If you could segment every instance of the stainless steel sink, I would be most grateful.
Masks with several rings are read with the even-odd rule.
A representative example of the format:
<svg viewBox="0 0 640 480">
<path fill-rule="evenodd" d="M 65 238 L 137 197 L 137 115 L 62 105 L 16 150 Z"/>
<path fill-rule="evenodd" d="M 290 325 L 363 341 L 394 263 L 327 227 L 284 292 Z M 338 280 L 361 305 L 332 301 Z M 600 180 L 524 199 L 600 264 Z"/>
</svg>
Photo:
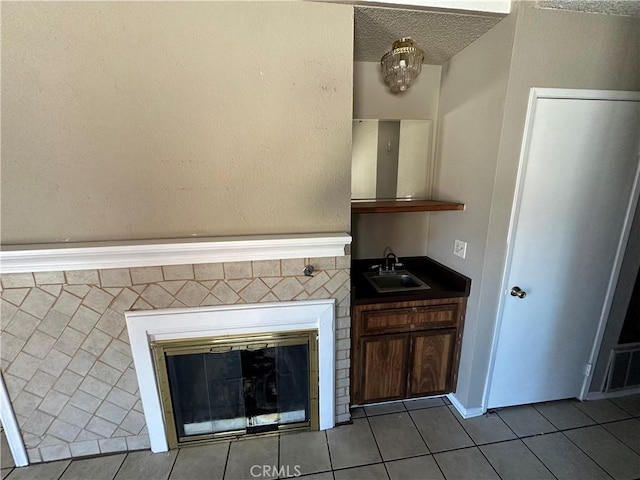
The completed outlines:
<svg viewBox="0 0 640 480">
<path fill-rule="evenodd" d="M 431 287 L 406 270 L 396 270 L 394 271 L 370 272 L 364 274 L 368 281 L 378 293 L 386 293 L 420 290 L 425 290 Z"/>
</svg>

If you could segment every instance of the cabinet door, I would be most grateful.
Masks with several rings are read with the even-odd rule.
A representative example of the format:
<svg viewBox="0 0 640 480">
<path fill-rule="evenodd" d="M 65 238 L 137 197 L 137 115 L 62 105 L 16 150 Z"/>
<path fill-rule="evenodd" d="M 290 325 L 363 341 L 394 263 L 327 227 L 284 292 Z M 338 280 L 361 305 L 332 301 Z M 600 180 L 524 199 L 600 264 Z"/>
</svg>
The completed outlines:
<svg viewBox="0 0 640 480">
<path fill-rule="evenodd" d="M 413 334 L 411 338 L 412 345 L 409 396 L 414 396 L 449 392 L 451 388 L 451 379 L 456 332 L 455 328 Z"/>
<path fill-rule="evenodd" d="M 361 342 L 361 388 L 362 402 L 370 402 L 404 398 L 406 393 L 407 375 L 407 362 L 409 350 L 409 335 L 386 335 L 382 336 L 362 337 Z"/>
</svg>

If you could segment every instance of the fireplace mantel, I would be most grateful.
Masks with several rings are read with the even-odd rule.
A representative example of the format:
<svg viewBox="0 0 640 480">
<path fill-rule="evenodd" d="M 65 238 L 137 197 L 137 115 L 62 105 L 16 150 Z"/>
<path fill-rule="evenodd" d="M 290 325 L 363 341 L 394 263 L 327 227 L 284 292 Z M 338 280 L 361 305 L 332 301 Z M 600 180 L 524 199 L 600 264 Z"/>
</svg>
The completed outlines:
<svg viewBox="0 0 640 480">
<path fill-rule="evenodd" d="M 2 246 L 0 253 L 0 274 L 13 273 L 141 267 L 161 265 L 170 265 L 231 262 L 338 256 L 345 255 L 345 247 L 351 243 L 351 236 L 346 233 L 319 233 L 315 234 L 264 235 L 234 237 L 209 237 L 121 242 L 97 242 Z"/>
</svg>

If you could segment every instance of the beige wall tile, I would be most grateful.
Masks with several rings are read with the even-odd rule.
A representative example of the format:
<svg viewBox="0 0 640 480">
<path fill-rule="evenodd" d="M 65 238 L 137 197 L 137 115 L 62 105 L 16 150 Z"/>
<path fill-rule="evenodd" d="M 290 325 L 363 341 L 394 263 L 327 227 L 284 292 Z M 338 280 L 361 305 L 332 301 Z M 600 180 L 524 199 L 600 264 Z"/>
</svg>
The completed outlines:
<svg viewBox="0 0 640 480">
<path fill-rule="evenodd" d="M 276 285 L 271 291 L 282 301 L 293 300 L 303 289 L 302 285 L 295 278 L 291 277 L 290 278 L 286 278 Z"/>
<path fill-rule="evenodd" d="M 217 297 L 223 304 L 233 304 L 237 303 L 240 298 L 230 287 L 223 282 L 218 282 L 215 287 L 210 292 Z"/>
<path fill-rule="evenodd" d="M 22 311 L 18 311 L 13 317 L 13 318 L 5 328 L 5 331 L 23 340 L 27 341 L 33 332 L 40 323 L 40 320 Z"/>
<path fill-rule="evenodd" d="M 34 276 L 30 273 L 16 273 L 14 274 L 3 274 L 1 277 L 2 288 L 11 288 L 28 287 L 35 286 Z"/>
<path fill-rule="evenodd" d="M 22 349 L 26 343 L 25 341 L 16 337 L 5 331 L 0 336 L 0 358 L 4 361 L 10 362 L 14 360 L 18 354 Z"/>
<path fill-rule="evenodd" d="M 259 279 L 254 279 L 250 284 L 240 291 L 240 295 L 246 303 L 253 303 L 258 302 L 269 292 L 269 288 Z"/>
<path fill-rule="evenodd" d="M 131 286 L 132 282 L 129 270 L 130 269 L 124 268 L 122 269 L 111 269 L 99 270 L 99 274 L 100 280 L 102 287 L 120 287 Z"/>
<path fill-rule="evenodd" d="M 328 270 L 336 268 L 336 264 L 335 257 L 317 257 L 308 259 L 308 263 L 313 266 L 315 270 Z"/>
<path fill-rule="evenodd" d="M 100 453 L 100 451 L 97 440 L 86 440 L 88 441 L 75 442 L 70 444 L 71 455 L 74 457 L 80 457 L 94 455 Z"/>
<path fill-rule="evenodd" d="M 46 357 L 48 353 L 55 343 L 56 339 L 46 334 L 36 330 L 25 345 L 23 349 L 24 352 L 42 359 Z"/>
<path fill-rule="evenodd" d="M 205 264 L 194 264 L 195 280 L 215 280 L 224 278 L 224 272 L 222 263 L 209 263 Z"/>
<path fill-rule="evenodd" d="M 189 264 L 182 265 L 162 266 L 164 280 L 168 281 L 171 280 L 187 280 L 194 279 L 194 274 L 193 265 Z"/>
<path fill-rule="evenodd" d="M 303 275 L 303 271 L 305 266 L 305 259 L 285 259 L 281 261 L 281 268 L 282 276 L 299 276 Z"/>
<path fill-rule="evenodd" d="M 185 305 L 190 307 L 199 306 L 209 293 L 209 290 L 197 282 L 193 281 L 188 281 L 180 291 L 176 295 L 177 300 L 181 302 Z"/>
<path fill-rule="evenodd" d="M 23 352 L 20 352 L 7 371 L 7 372 L 28 382 L 33 376 L 40 365 L 41 360 Z"/>
<path fill-rule="evenodd" d="M 101 314 L 107 309 L 113 299 L 113 296 L 102 290 L 96 287 L 92 287 L 88 294 L 84 297 L 82 304 Z"/>
<path fill-rule="evenodd" d="M 252 271 L 254 277 L 276 277 L 281 275 L 280 262 L 279 260 L 267 260 L 263 261 L 252 261 Z"/>
<path fill-rule="evenodd" d="M 42 319 L 49 311 L 56 299 L 51 295 L 42 290 L 37 288 L 33 288 L 21 304 L 20 309 L 38 318 Z"/>
<path fill-rule="evenodd" d="M 159 282 L 164 280 L 161 267 L 139 267 L 137 268 L 130 268 L 130 273 L 133 284 L 139 284 L 154 283 Z"/>
<path fill-rule="evenodd" d="M 61 284 L 65 283 L 65 277 L 63 271 L 58 271 L 54 272 L 38 272 L 34 273 L 35 283 L 39 285 L 54 284 Z"/>
<path fill-rule="evenodd" d="M 149 285 L 144 291 L 141 296 L 147 303 L 156 308 L 165 308 L 169 306 L 174 300 L 172 296 L 164 289 L 157 285 Z"/>
<path fill-rule="evenodd" d="M 243 279 L 252 278 L 252 273 L 251 262 L 232 262 L 230 263 L 224 263 L 224 272 L 226 280 L 235 279 Z"/>
<path fill-rule="evenodd" d="M 72 359 L 71 357 L 63 353 L 58 351 L 55 348 L 50 351 L 42 362 L 39 368 L 40 370 L 50 374 L 57 377 L 60 376 L 66 367 Z"/>
<path fill-rule="evenodd" d="M 73 285 L 76 284 L 91 285 L 95 285 L 99 284 L 99 276 L 97 270 L 83 270 L 79 271 L 65 271 L 66 283 Z"/>
<path fill-rule="evenodd" d="M 69 316 L 73 316 L 83 300 L 67 292 L 62 292 L 57 299 L 54 305 L 53 304 L 53 309 L 62 313 Z"/>
</svg>

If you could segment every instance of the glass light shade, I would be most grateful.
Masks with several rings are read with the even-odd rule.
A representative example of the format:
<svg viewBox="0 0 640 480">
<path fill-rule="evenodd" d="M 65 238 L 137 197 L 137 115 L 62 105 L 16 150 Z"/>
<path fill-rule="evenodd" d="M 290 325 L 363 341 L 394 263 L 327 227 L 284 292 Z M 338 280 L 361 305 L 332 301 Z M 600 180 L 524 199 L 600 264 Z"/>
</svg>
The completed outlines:
<svg viewBox="0 0 640 480">
<path fill-rule="evenodd" d="M 384 79 L 393 93 L 398 93 L 406 91 L 412 84 L 414 80 L 421 72 L 421 66 L 424 59 L 424 52 L 419 47 L 415 46 L 415 42 L 410 38 L 403 38 L 394 42 L 392 50 L 386 53 L 381 60 L 382 71 Z"/>
</svg>

